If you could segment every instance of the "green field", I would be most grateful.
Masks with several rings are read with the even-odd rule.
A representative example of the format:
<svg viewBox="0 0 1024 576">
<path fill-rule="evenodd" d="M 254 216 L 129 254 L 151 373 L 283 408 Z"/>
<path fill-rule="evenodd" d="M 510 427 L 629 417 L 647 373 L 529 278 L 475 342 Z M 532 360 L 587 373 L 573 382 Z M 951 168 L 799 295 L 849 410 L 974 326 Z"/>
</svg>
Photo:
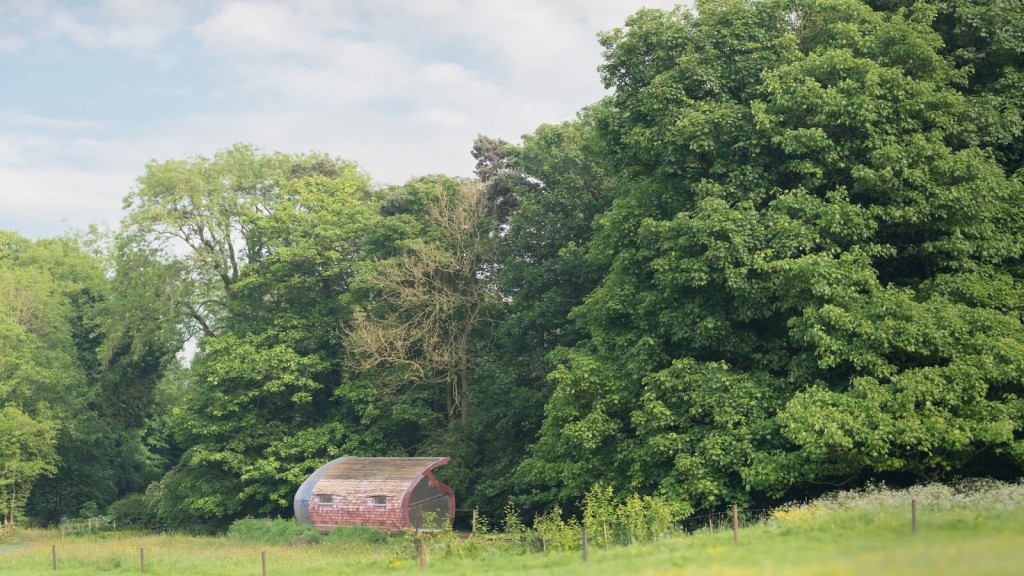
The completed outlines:
<svg viewBox="0 0 1024 576">
<path fill-rule="evenodd" d="M 764 521 L 740 529 L 740 543 L 734 546 L 732 530 L 700 531 L 647 544 L 604 548 L 592 542 L 588 564 L 583 564 L 580 552 L 527 552 L 522 545 L 480 538 L 464 543 L 441 539 L 430 542 L 427 572 L 437 574 L 589 574 L 879 574 L 1024 574 L 1024 487 L 1004 484 L 988 491 L 955 493 L 944 487 L 927 487 L 914 492 L 874 491 L 777 510 Z M 140 573 L 139 548 L 145 549 L 145 574 L 245 575 L 261 573 L 261 553 L 266 552 L 268 575 L 383 574 L 420 571 L 413 540 L 399 536 L 377 544 L 328 540 L 316 544 L 300 541 L 282 545 L 269 545 L 223 537 L 196 537 L 176 535 L 134 535 L 116 532 L 61 539 L 58 532 L 22 531 L 0 544 L 0 573 L 9 576 L 52 573 L 52 546 L 57 550 L 57 572 L 64 574 Z M 918 499 L 919 532 L 911 531 L 910 497 Z"/>
</svg>

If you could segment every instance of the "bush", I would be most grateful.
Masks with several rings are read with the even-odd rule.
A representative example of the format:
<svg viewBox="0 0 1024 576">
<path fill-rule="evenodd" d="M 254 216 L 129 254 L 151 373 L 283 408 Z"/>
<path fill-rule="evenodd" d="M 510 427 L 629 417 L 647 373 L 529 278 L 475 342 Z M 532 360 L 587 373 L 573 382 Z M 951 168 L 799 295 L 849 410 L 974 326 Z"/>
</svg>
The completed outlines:
<svg viewBox="0 0 1024 576">
<path fill-rule="evenodd" d="M 141 494 L 131 494 L 109 505 L 107 513 L 121 528 L 150 529 L 156 527 L 159 523 L 155 515 L 147 504 L 145 496 Z"/>
<path fill-rule="evenodd" d="M 516 536 L 522 535 L 526 533 L 527 529 L 520 516 L 519 511 L 510 500 L 506 505 L 503 511 L 505 517 L 502 525 L 505 534 Z"/>
<path fill-rule="evenodd" d="M 605 547 L 615 541 L 631 544 L 656 540 L 669 534 L 673 531 L 676 521 L 693 511 L 688 505 L 653 496 L 641 496 L 635 493 L 630 496 L 622 503 L 616 503 L 613 487 L 595 484 L 585 496 L 583 502 L 583 524 L 592 536 L 602 541 Z"/>
<path fill-rule="evenodd" d="M 581 546 L 582 527 L 578 520 L 571 518 L 565 522 L 562 518 L 562 509 L 556 504 L 548 514 L 536 516 L 534 522 L 534 530 L 537 536 L 542 540 L 542 545 L 546 550 L 565 551 L 575 550 Z"/>
<path fill-rule="evenodd" d="M 323 536 L 311 526 L 299 524 L 293 520 L 287 519 L 261 519 L 245 518 L 232 523 L 227 532 L 227 537 L 242 541 L 278 545 L 292 544 L 296 545 L 313 544 L 321 543 Z"/>
<path fill-rule="evenodd" d="M 331 531 L 326 537 L 326 541 L 336 543 L 379 544 L 387 543 L 390 540 L 388 534 L 378 529 L 368 526 L 338 526 Z"/>
</svg>

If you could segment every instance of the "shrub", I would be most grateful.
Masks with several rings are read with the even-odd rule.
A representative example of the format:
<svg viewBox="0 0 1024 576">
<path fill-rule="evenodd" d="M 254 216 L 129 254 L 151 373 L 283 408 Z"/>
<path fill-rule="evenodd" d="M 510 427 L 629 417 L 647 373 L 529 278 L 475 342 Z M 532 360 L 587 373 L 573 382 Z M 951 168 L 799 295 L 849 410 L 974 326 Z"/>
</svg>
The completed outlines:
<svg viewBox="0 0 1024 576">
<path fill-rule="evenodd" d="M 276 545 L 293 544 L 297 545 L 321 543 L 323 536 L 311 526 L 299 524 L 291 519 L 261 519 L 245 518 L 232 523 L 227 532 L 228 537 L 236 540 Z"/>
<path fill-rule="evenodd" d="M 133 494 L 124 497 L 110 504 L 108 508 L 108 515 L 114 519 L 120 528 L 150 529 L 159 525 L 158 519 L 147 504 L 144 494 Z"/>
<path fill-rule="evenodd" d="M 542 545 L 548 550 L 568 551 L 577 549 L 581 545 L 582 527 L 577 519 L 571 517 L 567 522 L 562 519 L 562 509 L 557 504 L 548 514 L 535 516 L 534 529 L 538 537 L 542 539 Z"/>
<path fill-rule="evenodd" d="M 606 548 L 612 540 L 631 543 L 655 540 L 670 533 L 678 519 L 692 511 L 688 505 L 675 503 L 660 497 L 633 494 L 620 504 L 616 504 L 615 497 L 612 487 L 596 484 L 585 496 L 583 502 L 583 524 L 592 536 L 601 540 Z"/>
<path fill-rule="evenodd" d="M 338 526 L 331 531 L 325 538 L 326 541 L 334 543 L 381 544 L 387 543 L 390 540 L 388 534 L 378 529 L 368 526 Z"/>
<path fill-rule="evenodd" d="M 504 508 L 504 521 L 502 525 L 504 532 L 509 535 L 518 536 L 526 533 L 527 530 L 520 516 L 520 512 L 510 500 Z"/>
<path fill-rule="evenodd" d="M 95 518 L 101 516 L 99 507 L 95 501 L 88 501 L 83 504 L 79 510 L 77 517 L 82 519 Z"/>
<path fill-rule="evenodd" d="M 610 541 L 610 531 L 614 532 L 617 522 L 617 512 L 612 486 L 603 486 L 598 482 L 584 497 L 583 506 L 583 523 L 592 537 L 598 537 L 603 543 L 604 547 L 608 548 Z"/>
</svg>

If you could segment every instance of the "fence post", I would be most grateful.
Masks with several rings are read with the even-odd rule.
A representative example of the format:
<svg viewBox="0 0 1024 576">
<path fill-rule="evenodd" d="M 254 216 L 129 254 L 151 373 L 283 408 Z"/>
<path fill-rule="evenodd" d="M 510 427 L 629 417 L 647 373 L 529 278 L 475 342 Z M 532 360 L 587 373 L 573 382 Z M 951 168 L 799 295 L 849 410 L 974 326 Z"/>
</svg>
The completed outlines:
<svg viewBox="0 0 1024 576">
<path fill-rule="evenodd" d="M 144 553 L 144 548 L 140 547 L 140 573 L 144 573 L 145 568 Z"/>
<path fill-rule="evenodd" d="M 586 528 L 583 528 L 582 533 L 582 559 L 585 564 L 588 560 L 588 533 Z"/>
<path fill-rule="evenodd" d="M 912 532 L 917 533 L 917 512 L 916 499 L 912 499 Z"/>
<path fill-rule="evenodd" d="M 266 553 L 265 551 L 261 551 L 261 556 L 262 576 L 266 576 L 267 571 L 266 568 Z"/>
<path fill-rule="evenodd" d="M 52 563 L 53 571 L 56 571 L 57 567 L 56 554 L 55 545 L 52 545 L 51 550 Z"/>
<path fill-rule="evenodd" d="M 734 540 L 734 544 L 738 544 L 738 509 L 736 505 L 733 505 L 732 509 L 733 515 L 733 526 Z"/>
<path fill-rule="evenodd" d="M 425 569 L 426 561 L 426 553 L 424 541 L 422 537 L 418 540 L 419 562 L 421 571 Z"/>
</svg>

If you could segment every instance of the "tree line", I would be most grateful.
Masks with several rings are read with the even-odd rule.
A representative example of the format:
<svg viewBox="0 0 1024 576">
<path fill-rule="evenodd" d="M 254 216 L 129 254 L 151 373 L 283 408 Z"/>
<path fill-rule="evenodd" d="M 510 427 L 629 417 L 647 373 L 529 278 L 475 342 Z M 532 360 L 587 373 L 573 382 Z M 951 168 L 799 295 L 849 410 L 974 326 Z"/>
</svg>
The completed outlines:
<svg viewBox="0 0 1024 576">
<path fill-rule="evenodd" d="M 577 509 L 594 487 L 671 502 L 676 515 L 806 496 L 879 478 L 897 484 L 975 474 L 1016 479 L 1024 467 L 1024 327 L 1021 322 L 1024 239 L 1024 8 L 1009 0 L 702 0 L 692 9 L 642 10 L 599 38 L 605 54 L 599 75 L 611 94 L 565 123 L 542 125 L 515 144 L 481 135 L 472 145 L 476 177 L 426 176 L 383 187 L 353 163 L 321 153 L 284 154 L 240 143 L 208 156 L 150 162 L 125 200 L 125 218 L 118 230 L 31 241 L 8 232 L 0 236 L 0 492 L 4 521 L 54 522 L 131 496 L 154 525 L 212 531 L 244 516 L 289 515 L 293 492 L 311 471 L 338 455 L 450 455 L 452 462 L 439 472 L 464 504 L 498 516 L 508 503 L 528 513 Z"/>
</svg>

